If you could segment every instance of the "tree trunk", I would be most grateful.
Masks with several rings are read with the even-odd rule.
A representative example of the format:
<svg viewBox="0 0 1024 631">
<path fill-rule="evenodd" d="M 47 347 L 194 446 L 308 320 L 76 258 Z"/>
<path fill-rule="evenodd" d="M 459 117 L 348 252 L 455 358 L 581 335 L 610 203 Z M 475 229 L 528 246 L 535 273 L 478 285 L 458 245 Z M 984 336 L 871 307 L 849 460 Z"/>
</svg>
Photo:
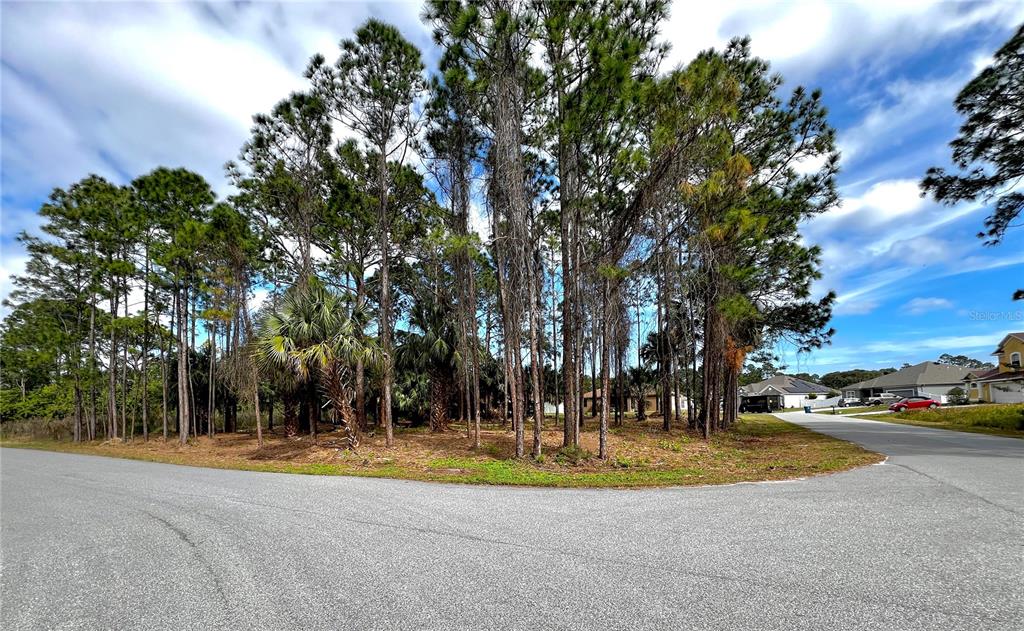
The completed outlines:
<svg viewBox="0 0 1024 631">
<path fill-rule="evenodd" d="M 148 441 L 149 418 L 148 413 L 149 394 L 148 387 L 148 362 L 149 340 L 149 280 L 150 266 L 148 239 L 145 246 L 144 292 L 143 323 L 143 339 L 141 363 L 142 377 L 142 395 L 141 408 L 143 437 L 144 441 Z"/>
<path fill-rule="evenodd" d="M 552 270 L 551 279 L 551 319 L 553 374 L 554 397 L 555 415 L 555 425 L 557 426 L 559 422 L 559 405 L 560 401 L 559 384 L 560 380 L 558 370 L 558 352 L 557 323 L 557 308 L 555 286 L 555 276 Z M 554 262 L 551 269 L 554 270 Z"/>
<path fill-rule="evenodd" d="M 108 374 L 108 427 L 107 436 L 112 439 L 117 437 L 117 404 L 116 400 L 117 378 L 117 354 L 115 321 L 118 311 L 118 293 L 115 285 L 111 288 L 110 307 L 111 318 L 110 345 L 108 356 L 109 361 Z"/>
<path fill-rule="evenodd" d="M 713 430 L 717 428 L 719 423 L 720 401 L 721 349 L 721 329 L 713 292 L 705 299 L 704 344 L 703 388 L 701 400 L 701 411 L 702 431 L 705 438 L 709 437 Z"/>
<path fill-rule="evenodd" d="M 659 257 L 659 262 L 657 275 L 658 281 L 657 295 L 658 309 L 658 357 L 659 379 L 660 410 L 662 417 L 663 431 L 669 432 L 672 426 L 670 394 L 671 388 L 669 333 L 670 329 L 668 302 L 668 286 L 664 252 Z"/>
<path fill-rule="evenodd" d="M 362 358 L 359 358 L 356 363 L 355 372 L 355 411 L 356 423 L 360 431 L 368 431 L 369 429 L 366 411 L 365 374 L 365 367 Z M 356 290 L 356 307 L 360 309 L 363 305 L 365 297 L 365 285 L 362 278 L 363 271 L 359 268 L 359 276 L 355 278 Z M 360 326 L 359 335 L 364 333 Z"/>
<path fill-rule="evenodd" d="M 536 263 L 533 267 L 533 273 L 528 275 L 528 281 L 530 285 L 529 296 L 530 349 L 531 357 L 534 415 L 534 425 L 532 454 L 535 459 L 540 458 L 542 451 L 542 430 L 544 414 L 542 383 L 543 361 L 541 357 L 539 341 L 542 327 L 539 314 L 540 302 L 538 291 L 541 282 L 540 265 Z"/>
<path fill-rule="evenodd" d="M 262 448 L 264 443 L 263 439 L 259 395 L 259 377 L 255 362 L 250 358 L 249 362 L 252 385 L 251 393 L 252 393 L 257 436 L 258 448 Z M 244 296 L 240 302 L 240 309 L 242 312 L 242 321 L 244 325 L 247 339 L 252 339 L 252 327 L 248 312 L 248 306 L 245 301 Z M 270 425 L 272 429 L 272 407 L 271 405 L 270 416 L 271 420 Z"/>
<path fill-rule="evenodd" d="M 168 380 L 168 373 L 166 361 L 165 344 L 164 337 L 161 332 L 160 341 L 160 360 L 162 391 L 162 433 L 165 443 L 168 439 L 168 391 L 169 387 Z M 159 324 L 159 313 L 158 311 L 157 321 Z"/>
<path fill-rule="evenodd" d="M 216 409 L 215 398 L 216 393 L 215 382 L 216 341 L 217 329 L 215 320 L 210 326 L 209 331 L 210 357 L 208 383 L 208 421 L 207 433 L 210 438 L 213 438 L 215 434 L 214 417 Z"/>
<path fill-rule="evenodd" d="M 562 353 L 564 396 L 565 405 L 564 414 L 563 446 L 579 446 L 579 402 L 581 394 L 578 387 L 580 366 L 577 362 L 577 307 L 579 278 L 578 243 L 579 218 L 577 185 L 578 165 L 575 149 L 566 133 L 561 132 L 557 140 L 560 216 L 562 283 L 563 298 L 562 313 Z M 554 73 L 554 95 L 559 130 L 564 129 L 568 113 L 568 80 L 564 75 L 564 43 L 558 42 L 550 51 Z"/>
<path fill-rule="evenodd" d="M 591 407 L 590 414 L 591 418 L 599 416 L 598 403 L 596 392 L 598 386 L 597 365 L 599 352 L 598 343 L 598 325 L 597 318 L 593 318 L 590 327 L 590 360 L 591 378 Z M 591 306 L 596 309 L 596 304 Z M 601 400 L 603 403 L 603 393 Z"/>
<path fill-rule="evenodd" d="M 127 438 L 127 410 L 128 388 L 128 343 L 127 338 L 122 345 L 123 368 L 122 377 L 121 409 L 122 439 Z M 127 323 L 129 314 L 128 282 L 125 279 L 123 282 L 124 298 L 124 316 Z"/>
<path fill-rule="evenodd" d="M 320 412 L 321 408 L 319 404 L 319 397 L 316 388 L 310 388 L 309 429 L 313 444 L 317 444 L 318 440 L 318 426 L 320 419 Z"/>
<path fill-rule="evenodd" d="M 96 308 L 95 297 L 91 292 L 90 297 L 89 353 L 90 357 L 89 384 L 90 394 L 90 405 L 88 435 L 88 439 L 91 441 L 96 439 L 97 420 L 97 400 L 96 375 L 97 371 L 96 348 L 95 325 L 95 314 Z"/>
<path fill-rule="evenodd" d="M 433 368 L 429 376 L 430 388 L 430 427 L 432 432 L 445 432 L 448 428 L 449 380 L 441 369 Z"/>
<path fill-rule="evenodd" d="M 599 458 L 606 461 L 608 457 L 607 442 L 609 407 L 611 401 L 610 394 L 610 355 L 611 337 L 610 333 L 611 307 L 611 300 L 610 279 L 604 277 L 603 281 L 602 304 L 602 327 L 601 350 L 601 375 L 602 397 L 599 431 Z"/>
<path fill-rule="evenodd" d="M 469 289 L 472 331 L 471 341 L 472 371 L 474 429 L 473 433 L 474 447 L 479 450 L 481 443 L 481 414 L 479 348 L 475 276 L 471 266 L 469 272 Z"/>
<path fill-rule="evenodd" d="M 387 147 L 383 142 L 378 148 L 378 213 L 379 243 L 381 259 L 380 264 L 380 329 L 379 334 L 383 359 L 381 403 L 381 420 L 384 426 L 386 446 L 390 448 L 394 442 L 392 411 L 393 360 L 392 347 L 390 274 L 390 221 L 388 203 L 389 188 L 388 184 Z"/>
<path fill-rule="evenodd" d="M 74 385 L 74 417 L 73 440 L 76 443 L 81 442 L 82 434 L 82 426 L 84 421 L 83 416 L 83 408 L 81 387 L 80 380 L 80 376 L 77 369 L 76 370 Z"/>
<path fill-rule="evenodd" d="M 176 285 L 175 291 L 176 295 L 178 346 L 177 371 L 178 389 L 179 442 L 183 445 L 187 444 L 189 438 L 191 413 L 190 408 L 190 395 L 188 365 L 188 355 L 189 349 L 188 342 L 187 317 L 188 303 L 187 296 L 182 295 L 183 289 Z"/>
</svg>

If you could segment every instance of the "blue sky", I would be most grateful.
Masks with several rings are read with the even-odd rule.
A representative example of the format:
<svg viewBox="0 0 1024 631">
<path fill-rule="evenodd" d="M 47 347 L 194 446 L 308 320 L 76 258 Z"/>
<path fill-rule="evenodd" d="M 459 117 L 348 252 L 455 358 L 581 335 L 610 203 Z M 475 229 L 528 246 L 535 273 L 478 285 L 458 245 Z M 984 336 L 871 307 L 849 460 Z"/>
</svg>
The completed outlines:
<svg viewBox="0 0 1024 631">
<path fill-rule="evenodd" d="M 833 324 L 837 331 L 833 346 L 803 357 L 780 348 L 791 371 L 825 372 L 856 367 L 872 368 L 932 359 L 945 352 L 986 357 L 1006 331 L 1024 330 L 1024 303 L 1009 300 L 1013 289 L 1024 286 L 1024 228 L 1011 233 L 1001 246 L 986 248 L 976 236 L 988 211 L 981 205 L 942 207 L 918 195 L 917 182 L 930 165 L 945 165 L 959 121 L 951 103 L 955 95 L 1024 19 L 1024 3 L 931 3 L 719 2 L 714 7 L 677 2 L 662 35 L 673 47 L 665 68 L 688 60 L 701 49 L 722 45 L 732 36 L 751 34 L 755 53 L 770 60 L 790 84 L 822 88 L 843 155 L 840 183 L 844 204 L 801 228 L 806 241 L 823 247 L 824 276 L 816 291 L 835 290 L 840 297 Z M 222 195 L 230 192 L 222 171 L 247 136 L 251 115 L 268 109 L 290 91 L 304 88 L 301 72 L 312 53 L 336 56 L 336 43 L 371 15 L 394 23 L 423 50 L 429 67 L 437 61 L 428 28 L 419 21 L 419 3 L 183 4 L 159 3 L 2 3 L 0 126 L 1 130 L 0 298 L 10 290 L 9 276 L 22 270 L 25 254 L 13 239 L 19 231 L 38 227 L 35 211 L 54 186 L 66 186 L 91 171 L 122 183 L 159 165 L 186 166 L 204 174 Z"/>
</svg>

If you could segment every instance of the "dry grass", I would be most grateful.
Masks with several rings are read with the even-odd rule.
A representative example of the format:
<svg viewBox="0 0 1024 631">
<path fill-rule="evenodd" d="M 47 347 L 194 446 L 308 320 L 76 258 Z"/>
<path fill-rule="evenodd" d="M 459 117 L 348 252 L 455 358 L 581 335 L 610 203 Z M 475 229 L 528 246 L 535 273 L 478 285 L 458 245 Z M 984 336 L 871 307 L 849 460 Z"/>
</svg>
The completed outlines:
<svg viewBox="0 0 1024 631">
<path fill-rule="evenodd" d="M 682 429 L 664 433 L 657 418 L 644 422 L 628 421 L 625 427 L 611 429 L 609 436 L 610 459 L 602 461 L 593 456 L 599 447 L 595 421 L 587 423 L 582 439 L 582 451 L 561 451 L 561 434 L 552 423 L 543 433 L 544 457 L 539 461 L 514 459 L 514 434 L 497 426 L 484 429 L 481 449 L 475 451 L 461 430 L 435 435 L 426 430 L 408 429 L 397 431 L 395 448 L 385 448 L 382 435 L 365 436 L 358 453 L 343 450 L 341 433 L 325 431 L 315 446 L 307 436 L 292 437 L 270 434 L 263 449 L 256 448 L 255 438 L 248 434 L 220 435 L 213 439 L 203 437 L 182 448 L 176 441 L 120 442 L 77 444 L 66 442 L 8 439 L 2 446 L 44 449 L 207 467 L 307 474 L 368 476 L 465 483 L 571 487 L 631 487 L 714 484 L 783 479 L 829 473 L 880 461 L 882 457 L 857 446 L 785 422 L 768 415 L 745 415 L 735 428 L 706 442 Z M 527 427 L 527 451 L 533 428 Z"/>
</svg>

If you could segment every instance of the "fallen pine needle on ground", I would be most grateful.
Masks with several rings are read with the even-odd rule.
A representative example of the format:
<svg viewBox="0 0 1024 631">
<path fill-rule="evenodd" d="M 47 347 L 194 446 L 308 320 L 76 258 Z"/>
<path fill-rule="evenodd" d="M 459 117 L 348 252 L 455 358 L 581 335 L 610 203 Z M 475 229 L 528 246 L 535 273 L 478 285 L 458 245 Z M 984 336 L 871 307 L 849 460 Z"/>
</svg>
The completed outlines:
<svg viewBox="0 0 1024 631">
<path fill-rule="evenodd" d="M 381 477 L 459 483 L 559 487 L 639 487 L 716 484 L 797 478 L 835 472 L 881 461 L 883 457 L 851 443 L 820 434 L 767 415 L 744 415 L 734 427 L 705 441 L 698 434 L 681 429 L 665 432 L 658 417 L 639 422 L 628 418 L 621 427 L 609 427 L 609 457 L 605 462 L 597 458 L 597 419 L 586 420 L 580 448 L 561 448 L 562 433 L 550 417 L 543 432 L 542 459 L 514 459 L 514 433 L 496 424 L 482 430 L 482 447 L 474 450 L 463 426 L 454 423 L 448 432 L 434 433 L 425 428 L 398 428 L 394 448 L 386 449 L 382 433 L 365 435 L 358 451 L 344 450 L 343 434 L 325 425 L 316 444 L 306 435 L 293 437 L 267 432 L 263 449 L 257 448 L 255 436 L 248 433 L 220 434 L 211 439 L 203 436 L 182 447 L 175 438 L 166 442 L 161 439 L 80 443 L 6 438 L 1 446 L 52 450 L 205 467 L 303 474 Z M 532 426 L 527 426 L 527 450 L 531 441 Z"/>
</svg>

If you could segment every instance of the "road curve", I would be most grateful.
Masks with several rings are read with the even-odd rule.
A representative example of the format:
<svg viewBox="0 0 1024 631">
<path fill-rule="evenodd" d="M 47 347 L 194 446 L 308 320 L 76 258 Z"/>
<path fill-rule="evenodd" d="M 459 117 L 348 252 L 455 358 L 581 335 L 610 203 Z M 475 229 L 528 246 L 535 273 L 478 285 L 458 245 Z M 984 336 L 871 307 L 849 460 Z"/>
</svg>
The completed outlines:
<svg viewBox="0 0 1024 631">
<path fill-rule="evenodd" d="M 783 417 L 890 454 L 887 463 L 840 474 L 790 482 L 653 490 L 556 490 L 441 485 L 406 481 L 287 475 L 192 468 L 95 457 L 0 449 L 0 625 L 5 629 L 663 629 L 1018 629 L 1024 614 L 1022 542 L 1024 538 L 1024 441 L 817 415 L 792 414 Z"/>
</svg>

